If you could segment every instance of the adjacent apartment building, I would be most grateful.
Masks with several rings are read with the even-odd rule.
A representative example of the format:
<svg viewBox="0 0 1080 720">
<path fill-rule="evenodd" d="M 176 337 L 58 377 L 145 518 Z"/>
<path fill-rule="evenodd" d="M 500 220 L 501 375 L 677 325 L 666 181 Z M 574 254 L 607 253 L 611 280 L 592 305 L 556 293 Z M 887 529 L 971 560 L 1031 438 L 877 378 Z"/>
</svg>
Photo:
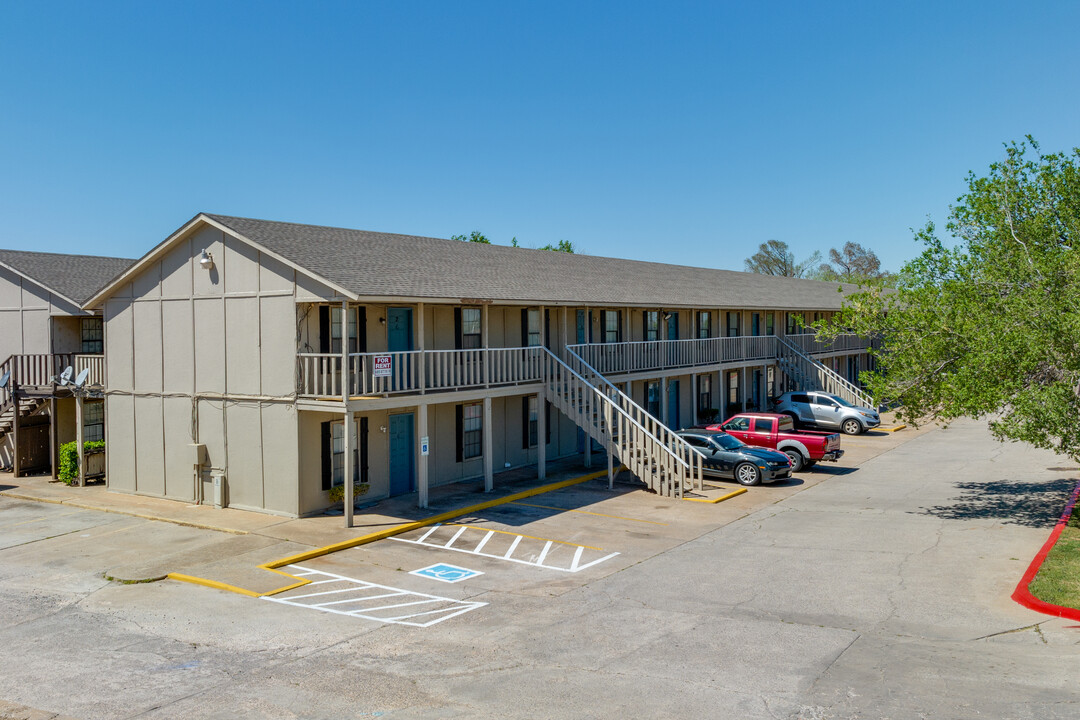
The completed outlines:
<svg viewBox="0 0 1080 720">
<path fill-rule="evenodd" d="M 335 228 L 199 214 L 89 298 L 83 312 L 100 312 L 104 323 L 107 474 L 109 489 L 295 516 L 317 513 L 330 506 L 329 489 L 351 478 L 356 492 L 372 500 L 415 492 L 422 507 L 432 486 L 480 477 L 490 486 L 496 471 L 535 464 L 542 478 L 547 460 L 582 453 L 591 461 L 625 464 L 657 492 L 675 496 L 701 479 L 693 454 L 671 430 L 764 404 L 786 387 L 814 385 L 866 402 L 855 382 L 866 363 L 866 339 L 846 336 L 826 346 L 802 326 L 837 311 L 842 300 L 836 284 L 735 272 Z"/>
<path fill-rule="evenodd" d="M 86 440 L 104 439 L 104 402 L 100 392 L 104 379 L 104 328 L 100 313 L 81 307 L 91 296 L 134 261 L 128 259 L 5 250 L 0 250 L 0 467 L 14 470 L 17 475 L 49 471 L 55 476 L 58 444 L 76 439 L 76 412 L 71 390 L 55 381 L 70 366 L 74 378 L 85 369 L 90 373 L 87 384 L 92 396 L 85 404 L 83 422 Z"/>
</svg>

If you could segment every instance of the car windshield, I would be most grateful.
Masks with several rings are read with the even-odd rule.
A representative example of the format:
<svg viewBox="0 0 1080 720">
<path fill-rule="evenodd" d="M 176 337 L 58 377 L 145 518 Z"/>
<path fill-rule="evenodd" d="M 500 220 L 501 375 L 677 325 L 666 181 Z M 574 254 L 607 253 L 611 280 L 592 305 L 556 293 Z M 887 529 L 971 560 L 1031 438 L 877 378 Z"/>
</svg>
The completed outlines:
<svg viewBox="0 0 1080 720">
<path fill-rule="evenodd" d="M 725 450 L 733 450 L 744 446 L 745 444 L 738 439 L 730 435 L 724 434 L 719 434 L 711 436 L 712 442 Z"/>
</svg>

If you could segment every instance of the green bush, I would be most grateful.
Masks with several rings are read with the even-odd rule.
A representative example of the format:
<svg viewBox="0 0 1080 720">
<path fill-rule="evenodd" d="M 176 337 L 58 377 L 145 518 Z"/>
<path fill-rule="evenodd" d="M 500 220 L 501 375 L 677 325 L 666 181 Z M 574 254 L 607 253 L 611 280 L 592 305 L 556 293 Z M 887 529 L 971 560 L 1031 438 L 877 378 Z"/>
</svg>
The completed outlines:
<svg viewBox="0 0 1080 720">
<path fill-rule="evenodd" d="M 344 484 L 330 487 L 329 494 L 329 499 L 331 503 L 343 502 L 344 498 Z M 354 499 L 366 494 L 370 487 L 368 483 L 354 483 Z"/>
<path fill-rule="evenodd" d="M 60 445 L 59 458 L 59 469 L 58 478 L 69 485 L 78 482 L 79 473 L 78 466 L 78 456 L 77 443 L 73 441 Z M 89 441 L 84 443 L 84 452 L 89 453 L 93 451 L 104 450 L 105 446 L 104 441 Z"/>
</svg>

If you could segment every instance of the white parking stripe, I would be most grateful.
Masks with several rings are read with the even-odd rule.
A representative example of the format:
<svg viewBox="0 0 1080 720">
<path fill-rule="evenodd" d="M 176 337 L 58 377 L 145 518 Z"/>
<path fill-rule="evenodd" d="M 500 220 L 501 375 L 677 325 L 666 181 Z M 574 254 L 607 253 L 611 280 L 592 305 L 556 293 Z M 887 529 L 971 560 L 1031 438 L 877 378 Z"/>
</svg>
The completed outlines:
<svg viewBox="0 0 1080 720">
<path fill-rule="evenodd" d="M 493 559 L 502 560 L 558 571 L 574 573 L 596 565 L 619 555 L 619 552 L 609 553 L 593 559 L 583 564 L 582 559 L 586 550 L 604 552 L 598 548 L 552 540 L 469 526 L 461 528 L 450 542 L 455 543 L 465 529 L 485 533 L 473 550 L 462 547 L 450 547 L 439 541 L 431 542 L 425 540 L 429 532 L 416 539 L 405 537 L 391 537 L 390 540 L 439 549 L 449 550 Z M 534 559 L 523 559 L 513 557 L 523 538 L 545 542 L 543 549 Z M 504 553 L 482 551 L 497 532 L 515 537 L 509 547 Z M 563 545 L 574 548 L 574 556 L 567 567 L 564 554 L 554 553 L 558 564 L 551 561 L 552 551 L 557 545 Z"/>
<path fill-rule="evenodd" d="M 373 620 L 379 622 L 417 627 L 428 627 L 487 605 L 486 602 L 458 600 L 381 585 L 292 564 L 288 569 L 298 576 L 321 576 L 328 578 L 324 582 L 348 583 L 349 587 L 326 592 L 291 595 L 287 592 L 272 596 L 262 596 L 263 600 L 350 617 Z M 407 607 L 430 606 L 436 604 L 442 607 L 388 617 L 380 617 L 380 613 L 397 608 Z M 356 593 L 354 597 L 326 602 L 304 602 L 308 598 L 349 591 Z M 372 600 L 399 597 L 407 601 L 381 605 L 372 605 Z M 360 605 L 354 608 L 347 608 L 350 604 Z M 378 592 L 373 595 L 369 593 L 373 590 Z"/>
<path fill-rule="evenodd" d="M 461 527 L 454 535 L 444 546 L 446 548 L 451 548 L 454 543 L 465 531 L 468 527 Z"/>
</svg>

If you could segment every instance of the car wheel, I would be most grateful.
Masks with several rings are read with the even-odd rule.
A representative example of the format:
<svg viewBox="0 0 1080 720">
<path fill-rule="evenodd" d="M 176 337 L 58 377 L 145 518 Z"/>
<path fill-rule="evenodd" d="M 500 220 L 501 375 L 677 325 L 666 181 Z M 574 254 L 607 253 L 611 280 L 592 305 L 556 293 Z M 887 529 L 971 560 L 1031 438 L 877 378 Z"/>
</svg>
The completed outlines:
<svg viewBox="0 0 1080 720">
<path fill-rule="evenodd" d="M 748 486 L 754 486 L 760 484 L 761 480 L 760 472 L 757 467 L 750 463 L 740 463 L 735 469 L 735 478 L 741 485 Z"/>
<path fill-rule="evenodd" d="M 805 467 L 806 462 L 801 452 L 792 448 L 790 448 L 783 451 L 785 455 L 789 458 L 792 467 L 791 469 L 793 473 L 800 471 Z"/>
<path fill-rule="evenodd" d="M 857 435 L 864 431 L 862 425 L 857 419 L 851 418 L 843 421 L 841 428 L 844 433 L 850 435 Z"/>
</svg>

